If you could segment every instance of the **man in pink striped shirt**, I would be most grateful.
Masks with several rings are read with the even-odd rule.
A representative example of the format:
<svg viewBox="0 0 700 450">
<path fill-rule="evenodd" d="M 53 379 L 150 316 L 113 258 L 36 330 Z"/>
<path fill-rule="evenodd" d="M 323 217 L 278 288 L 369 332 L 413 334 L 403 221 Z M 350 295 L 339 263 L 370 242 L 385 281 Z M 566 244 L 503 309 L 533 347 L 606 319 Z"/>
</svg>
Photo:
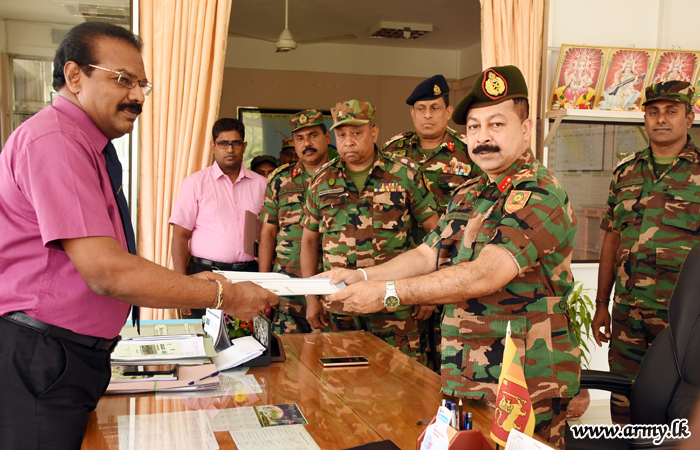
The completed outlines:
<svg viewBox="0 0 700 450">
<path fill-rule="evenodd" d="M 174 270 L 187 275 L 188 259 L 192 256 L 191 274 L 214 269 L 257 272 L 259 268 L 253 256 L 244 252 L 244 230 L 246 209 L 257 215 L 262 206 L 267 179 L 245 167 L 242 162 L 246 147 L 244 124 L 236 119 L 222 118 L 213 125 L 211 147 L 216 161 L 212 165 L 187 177 L 181 185 L 169 223 L 173 226 L 172 251 Z M 194 316 L 204 315 L 205 310 L 191 310 Z"/>
</svg>

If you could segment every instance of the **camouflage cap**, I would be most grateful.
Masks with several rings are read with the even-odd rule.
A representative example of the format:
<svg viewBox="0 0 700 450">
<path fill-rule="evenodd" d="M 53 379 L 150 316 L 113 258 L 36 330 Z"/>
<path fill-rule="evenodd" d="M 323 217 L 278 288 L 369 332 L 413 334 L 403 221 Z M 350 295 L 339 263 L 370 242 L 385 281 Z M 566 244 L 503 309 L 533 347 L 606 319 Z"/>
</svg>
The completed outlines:
<svg viewBox="0 0 700 450">
<path fill-rule="evenodd" d="M 495 105 L 510 99 L 519 98 L 528 98 L 528 91 L 526 82 L 520 70 L 516 66 L 509 65 L 505 66 L 493 67 L 487 69 L 478 76 L 473 85 L 471 90 L 458 104 L 453 112 L 452 119 L 456 124 L 465 125 L 467 112 L 471 108 L 485 107 Z"/>
<path fill-rule="evenodd" d="M 667 81 L 650 85 L 645 90 L 646 99 L 643 105 L 646 105 L 652 102 L 662 100 L 685 103 L 691 106 L 691 101 L 694 95 L 695 90 L 690 83 L 683 81 Z"/>
<path fill-rule="evenodd" d="M 287 137 L 283 138 L 283 143 L 281 149 L 283 150 L 287 148 L 295 148 L 293 137 Z"/>
<path fill-rule="evenodd" d="M 447 96 L 449 93 L 449 87 L 446 80 L 443 75 L 438 74 L 425 80 L 418 84 L 418 85 L 411 94 L 406 101 L 406 104 L 413 106 L 418 101 L 431 100 Z"/>
<path fill-rule="evenodd" d="M 323 114 L 315 109 L 309 109 L 297 113 L 292 116 L 289 121 L 291 127 L 293 132 L 303 128 L 323 125 Z"/>
<path fill-rule="evenodd" d="M 346 125 L 361 126 L 370 122 L 374 122 L 375 108 L 371 103 L 353 100 L 338 103 L 330 110 L 333 117 L 333 124 L 330 129 L 333 129 L 339 126 Z"/>
<path fill-rule="evenodd" d="M 251 167 L 250 165 L 251 170 L 255 171 L 256 167 L 261 164 L 265 162 L 268 162 L 274 165 L 275 168 L 278 167 L 278 163 L 276 159 L 272 156 L 268 155 L 261 155 L 253 158 L 251 162 Z"/>
</svg>

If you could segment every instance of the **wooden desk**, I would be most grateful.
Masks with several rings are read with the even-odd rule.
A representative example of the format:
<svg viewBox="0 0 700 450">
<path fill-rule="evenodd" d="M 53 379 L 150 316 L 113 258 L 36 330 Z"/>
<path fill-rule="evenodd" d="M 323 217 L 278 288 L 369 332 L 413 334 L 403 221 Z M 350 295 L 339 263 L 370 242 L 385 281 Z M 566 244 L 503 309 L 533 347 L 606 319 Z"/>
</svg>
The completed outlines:
<svg viewBox="0 0 700 450">
<path fill-rule="evenodd" d="M 287 357 L 285 362 L 249 369 L 248 374 L 254 374 L 262 388 L 262 394 L 210 398 L 157 400 L 153 394 L 135 395 L 103 396 L 90 418 L 82 450 L 119 450 L 117 416 L 129 414 L 129 398 L 136 397 L 136 414 L 151 414 L 192 410 L 216 410 L 235 407 L 274 404 L 297 403 L 308 421 L 307 430 L 321 449 L 341 449 L 388 438 L 403 449 L 415 449 L 417 438 L 426 426 L 415 426 L 416 422 L 433 417 L 441 400 L 439 376 L 369 333 L 368 332 L 282 335 Z M 370 359 L 370 366 L 324 369 L 319 362 L 319 357 L 361 355 Z M 488 437 L 493 413 L 480 402 L 466 402 L 463 410 L 472 412 L 474 427 L 484 430 Z M 237 449 L 229 432 L 216 432 L 216 437 L 221 449 Z"/>
</svg>

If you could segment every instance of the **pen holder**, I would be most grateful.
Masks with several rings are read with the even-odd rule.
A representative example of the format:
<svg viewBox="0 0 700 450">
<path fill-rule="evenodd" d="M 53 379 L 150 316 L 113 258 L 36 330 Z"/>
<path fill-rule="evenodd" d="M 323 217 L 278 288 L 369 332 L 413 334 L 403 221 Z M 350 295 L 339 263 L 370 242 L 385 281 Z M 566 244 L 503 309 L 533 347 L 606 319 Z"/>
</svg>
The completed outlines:
<svg viewBox="0 0 700 450">
<path fill-rule="evenodd" d="M 450 436 L 450 441 L 448 449 L 453 450 L 461 449 L 478 450 L 494 450 L 495 448 L 481 430 L 474 429 L 458 431 L 448 426 L 448 436 Z M 420 450 L 422 442 L 426 434 L 427 426 L 426 427 L 418 438 L 416 450 Z M 429 425 L 435 423 L 435 418 L 433 418 Z"/>
</svg>

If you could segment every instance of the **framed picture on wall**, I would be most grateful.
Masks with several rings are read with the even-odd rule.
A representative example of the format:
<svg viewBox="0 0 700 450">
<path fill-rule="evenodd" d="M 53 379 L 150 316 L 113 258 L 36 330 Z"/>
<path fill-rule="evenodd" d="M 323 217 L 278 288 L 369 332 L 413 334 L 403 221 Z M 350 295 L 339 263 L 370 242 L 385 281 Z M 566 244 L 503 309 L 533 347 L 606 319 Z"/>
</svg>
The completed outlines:
<svg viewBox="0 0 700 450">
<path fill-rule="evenodd" d="M 691 83 L 698 67 L 698 59 L 700 52 L 694 51 L 670 50 L 658 50 L 655 59 L 652 76 L 646 82 L 646 86 L 664 81 L 671 81 L 675 80 L 686 81 Z"/>
<path fill-rule="evenodd" d="M 604 67 L 609 49 L 589 46 L 574 46 L 564 44 L 562 46 L 550 98 L 549 107 L 550 111 L 563 108 L 570 109 L 592 109 L 596 102 L 601 73 Z"/>
<path fill-rule="evenodd" d="M 695 85 L 695 93 L 691 102 L 693 111 L 696 115 L 700 114 L 700 76 L 698 76 L 697 81 Z M 700 68 L 699 71 L 700 73 Z"/>
<path fill-rule="evenodd" d="M 601 88 L 594 108 L 602 110 L 629 111 L 640 111 L 646 78 L 649 77 L 656 50 L 652 49 L 611 48 L 607 60 L 602 77 Z"/>
<path fill-rule="evenodd" d="M 243 162 L 247 167 L 255 156 L 270 155 L 279 159 L 280 151 L 283 146 L 283 140 L 292 136 L 289 120 L 292 115 L 296 114 L 300 110 L 249 107 L 238 107 L 238 119 L 242 121 L 245 126 L 245 140 L 248 144 Z M 328 129 L 332 126 L 333 122 L 330 110 L 322 110 L 324 123 Z M 335 151 L 335 137 L 331 131 L 331 144 L 329 148 L 329 157 L 334 157 Z"/>
</svg>

